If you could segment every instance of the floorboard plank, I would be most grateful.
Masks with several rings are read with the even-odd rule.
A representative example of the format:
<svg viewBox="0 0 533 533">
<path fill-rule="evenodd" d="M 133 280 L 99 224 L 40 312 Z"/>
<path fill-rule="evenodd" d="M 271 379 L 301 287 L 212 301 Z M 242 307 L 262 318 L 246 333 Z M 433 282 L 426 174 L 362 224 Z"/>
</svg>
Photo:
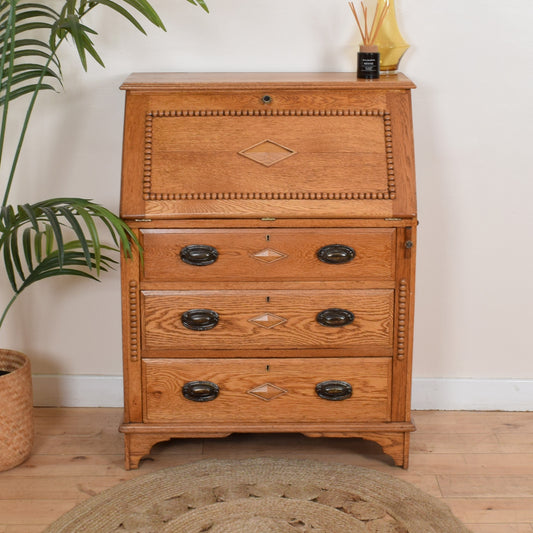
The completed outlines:
<svg viewBox="0 0 533 533">
<path fill-rule="evenodd" d="M 502 475 L 492 474 L 490 475 L 441 475 L 437 476 L 444 498 L 470 497 L 475 498 L 533 498 L 533 476 L 521 475 Z"/>
<path fill-rule="evenodd" d="M 42 499 L 34 500 L 25 499 L 21 500 L 0 500 L 0 514 L 2 525 L 7 526 L 6 530 L 9 531 L 9 526 L 16 526 L 21 528 L 40 525 L 44 524 L 49 525 L 77 504 L 79 500 L 47 500 L 43 494 Z"/>
<path fill-rule="evenodd" d="M 533 498 L 484 498 L 474 497 L 472 498 L 444 498 L 444 500 L 458 518 L 467 524 L 520 524 L 533 522 Z"/>
<path fill-rule="evenodd" d="M 172 466 L 213 458 L 277 457 L 306 458 L 327 462 L 356 465 L 378 470 L 407 481 L 447 503 L 455 514 L 475 533 L 533 533 L 533 413 L 421 411 L 412 415 L 418 430 L 413 434 L 409 470 L 398 469 L 377 444 L 359 439 L 343 439 L 309 438 L 299 434 L 233 435 L 224 439 L 176 439 L 154 446 L 150 457 L 142 461 L 140 469 L 126 472 L 123 467 L 123 436 L 117 431 L 122 419 L 122 410 L 113 408 L 43 408 L 35 410 L 36 437 L 32 455 L 27 462 L 14 469 L 0 473 L 0 533 L 37 533 L 79 502 L 122 481 Z"/>
</svg>

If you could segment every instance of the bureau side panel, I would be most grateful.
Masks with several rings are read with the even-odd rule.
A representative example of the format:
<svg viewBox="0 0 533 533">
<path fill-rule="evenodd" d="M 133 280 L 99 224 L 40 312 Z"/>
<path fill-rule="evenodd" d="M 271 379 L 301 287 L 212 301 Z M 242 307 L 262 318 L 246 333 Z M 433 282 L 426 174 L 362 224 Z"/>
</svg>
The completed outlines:
<svg viewBox="0 0 533 533">
<path fill-rule="evenodd" d="M 131 93 L 126 93 L 123 141 L 122 170 L 120 213 L 123 218 L 143 218 L 146 208 L 142 193 L 144 180 L 145 159 L 148 155 L 146 145 L 146 120 L 147 96 L 141 93 Z"/>
<path fill-rule="evenodd" d="M 393 412 L 392 416 L 393 421 L 410 421 L 412 356 L 413 342 L 415 279 L 416 233 L 416 220 L 413 220 L 413 225 L 399 230 L 397 234 L 398 241 L 397 248 L 398 252 L 396 301 L 395 302 L 395 337 L 393 357 Z"/>
<path fill-rule="evenodd" d="M 387 96 L 387 106 L 390 111 L 392 138 L 392 151 L 394 166 L 396 197 L 393 203 L 393 216 L 398 217 L 416 217 L 417 211 L 416 198 L 415 175 L 414 144 L 412 122 L 411 91 L 391 91 Z"/>
<path fill-rule="evenodd" d="M 124 385 L 124 413 L 125 422 L 140 422 L 142 418 L 141 364 L 142 355 L 141 338 L 141 318 L 139 272 L 139 255 L 137 250 L 133 250 L 132 258 L 121 257 L 122 308 L 123 367 Z"/>
</svg>

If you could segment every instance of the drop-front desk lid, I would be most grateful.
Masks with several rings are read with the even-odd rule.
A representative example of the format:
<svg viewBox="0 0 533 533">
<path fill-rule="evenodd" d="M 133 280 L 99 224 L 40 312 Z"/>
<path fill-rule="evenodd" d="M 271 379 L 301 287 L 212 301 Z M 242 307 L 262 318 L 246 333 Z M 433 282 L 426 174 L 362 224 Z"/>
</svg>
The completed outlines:
<svg viewBox="0 0 533 533">
<path fill-rule="evenodd" d="M 402 74 L 383 76 L 377 80 L 357 80 L 355 73 L 225 73 L 215 74 L 156 73 L 131 75 L 122 86 L 126 94 L 121 213 L 124 218 L 270 218 L 337 218 L 411 217 L 416 215 L 415 184 L 410 91 L 415 85 Z"/>
</svg>

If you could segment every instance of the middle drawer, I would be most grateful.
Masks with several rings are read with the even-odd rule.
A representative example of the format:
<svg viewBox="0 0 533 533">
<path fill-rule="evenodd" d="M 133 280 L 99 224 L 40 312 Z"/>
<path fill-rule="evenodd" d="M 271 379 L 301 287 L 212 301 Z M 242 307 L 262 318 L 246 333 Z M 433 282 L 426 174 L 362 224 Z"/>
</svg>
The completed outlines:
<svg viewBox="0 0 533 533">
<path fill-rule="evenodd" d="M 234 290 L 206 291 L 142 291 L 143 350 L 168 350 L 177 351 L 201 349 L 219 350 L 344 348 L 349 349 L 365 348 L 367 353 L 375 348 L 376 353 L 390 355 L 393 344 L 393 325 L 394 293 L 393 289 L 345 290 Z"/>
<path fill-rule="evenodd" d="M 231 281 L 336 280 L 394 280 L 395 228 L 275 228 L 270 229 L 211 229 L 207 230 L 175 229 L 141 230 L 141 238 L 145 254 L 143 276 L 144 280 Z"/>
</svg>

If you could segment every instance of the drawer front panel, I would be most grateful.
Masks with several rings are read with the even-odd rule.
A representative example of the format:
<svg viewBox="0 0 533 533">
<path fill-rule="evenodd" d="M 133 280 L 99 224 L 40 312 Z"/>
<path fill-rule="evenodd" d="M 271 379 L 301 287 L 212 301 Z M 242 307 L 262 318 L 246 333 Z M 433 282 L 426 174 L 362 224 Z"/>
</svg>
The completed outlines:
<svg viewBox="0 0 533 533">
<path fill-rule="evenodd" d="M 213 110 L 198 112 L 183 110 L 153 112 L 146 126 L 149 132 L 146 157 L 145 190 L 150 199 L 235 199 L 261 199 L 261 195 L 270 195 L 271 199 L 297 199 L 299 194 L 318 194 L 333 199 L 342 194 L 359 195 L 374 194 L 376 198 L 389 198 L 392 193 L 388 169 L 392 158 L 386 142 L 390 142 L 390 119 L 384 110 L 366 109 L 325 109 L 282 111 L 273 109 L 267 114 L 259 109 L 240 114 Z"/>
<path fill-rule="evenodd" d="M 393 290 L 385 289 L 369 290 L 328 290 L 288 291 L 248 290 L 195 291 L 142 291 L 143 330 L 142 334 L 144 350 L 189 350 L 204 349 L 225 350 L 266 349 L 345 348 L 379 347 L 392 350 L 393 338 Z"/>
<path fill-rule="evenodd" d="M 314 229 L 160 230 L 142 230 L 142 241 L 145 252 L 144 269 L 144 280 L 226 281 L 237 280 L 243 281 L 268 280 L 394 280 L 395 254 L 395 228 L 365 229 Z"/>
<path fill-rule="evenodd" d="M 290 422 L 339 422 L 390 421 L 391 358 L 358 358 L 314 359 L 312 365 L 305 361 L 293 358 L 272 360 L 266 359 L 213 359 L 185 360 L 148 359 L 143 361 L 144 403 L 144 422 L 170 422 L 194 424 L 211 423 L 255 422 L 259 420 L 263 423 Z M 320 398 L 315 389 L 318 384 L 332 381 L 350 385 L 352 395 L 342 400 L 331 400 Z M 184 385 L 206 382 L 216 385 L 218 392 L 215 398 L 202 401 L 186 399 L 183 390 Z"/>
</svg>

